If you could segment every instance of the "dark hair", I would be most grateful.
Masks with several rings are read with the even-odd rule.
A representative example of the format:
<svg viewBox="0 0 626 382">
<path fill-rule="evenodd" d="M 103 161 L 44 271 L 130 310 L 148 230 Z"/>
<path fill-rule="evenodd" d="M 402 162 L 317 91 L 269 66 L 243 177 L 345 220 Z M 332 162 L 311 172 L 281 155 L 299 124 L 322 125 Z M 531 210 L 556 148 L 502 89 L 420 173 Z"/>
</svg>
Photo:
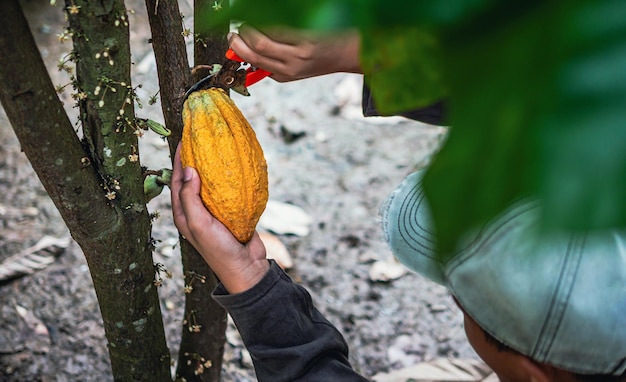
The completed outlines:
<svg viewBox="0 0 626 382">
<path fill-rule="evenodd" d="M 488 332 L 481 328 L 482 331 L 484 335 L 486 342 L 495 347 L 498 352 L 515 353 L 520 354 L 517 351 L 504 344 L 488 333 Z"/>
<path fill-rule="evenodd" d="M 621 375 L 617 376 L 602 374 L 586 375 L 573 373 L 574 377 L 581 382 L 626 382 L 626 372 Z"/>
<path fill-rule="evenodd" d="M 626 372 L 625 372 L 618 376 L 613 375 L 601 374 L 582 374 L 570 372 L 578 382 L 626 382 Z M 484 334 L 486 342 L 494 346 L 498 352 L 519 353 L 515 350 L 504 344 L 488 333 L 488 332 L 481 328 Z"/>
<path fill-rule="evenodd" d="M 581 374 L 567 371 L 579 382 L 626 382 L 626 371 L 619 376 L 603 374 Z M 495 347 L 498 352 L 504 352 L 517 354 L 521 354 L 521 353 L 501 342 L 494 337 L 481 327 L 478 325 L 484 335 L 486 342 Z M 464 309 L 456 297 L 451 294 L 452 299 L 465 315 L 471 317 Z"/>
</svg>

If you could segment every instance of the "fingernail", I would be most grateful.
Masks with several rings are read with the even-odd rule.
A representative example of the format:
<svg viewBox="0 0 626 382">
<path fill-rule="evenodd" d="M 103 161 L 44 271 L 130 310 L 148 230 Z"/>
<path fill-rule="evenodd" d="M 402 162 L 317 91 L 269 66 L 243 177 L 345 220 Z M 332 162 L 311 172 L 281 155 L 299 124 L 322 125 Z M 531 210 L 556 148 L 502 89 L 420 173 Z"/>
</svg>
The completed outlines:
<svg viewBox="0 0 626 382">
<path fill-rule="evenodd" d="M 234 34 L 233 32 L 229 32 L 227 35 L 227 39 L 229 42 L 231 38 Z"/>
<path fill-rule="evenodd" d="M 183 181 L 186 182 L 192 179 L 193 175 L 193 169 L 190 167 L 185 167 L 184 170 L 183 177 Z"/>
</svg>

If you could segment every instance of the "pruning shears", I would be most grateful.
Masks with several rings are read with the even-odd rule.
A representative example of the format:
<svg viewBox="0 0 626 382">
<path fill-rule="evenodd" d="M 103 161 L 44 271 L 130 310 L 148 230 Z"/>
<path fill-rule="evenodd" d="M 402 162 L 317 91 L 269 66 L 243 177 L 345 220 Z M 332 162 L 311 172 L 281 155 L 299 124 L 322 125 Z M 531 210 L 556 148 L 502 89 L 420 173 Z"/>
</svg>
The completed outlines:
<svg viewBox="0 0 626 382">
<path fill-rule="evenodd" d="M 186 92 L 183 98 L 183 102 L 193 92 L 212 87 L 220 87 L 226 89 L 231 89 L 245 96 L 250 96 L 247 87 L 256 83 L 271 74 L 269 71 L 254 67 L 247 63 L 236 54 L 231 48 L 225 53 L 227 60 L 223 65 L 215 64 L 203 67 L 210 69 L 210 74 L 191 86 Z"/>
<path fill-rule="evenodd" d="M 254 67 L 248 64 L 241 58 L 231 49 L 229 48 L 225 55 L 228 59 L 242 63 L 242 65 L 247 66 L 246 71 L 246 77 L 245 86 L 247 87 L 252 85 L 256 83 L 266 77 L 271 75 L 272 73 L 263 69 Z"/>
</svg>

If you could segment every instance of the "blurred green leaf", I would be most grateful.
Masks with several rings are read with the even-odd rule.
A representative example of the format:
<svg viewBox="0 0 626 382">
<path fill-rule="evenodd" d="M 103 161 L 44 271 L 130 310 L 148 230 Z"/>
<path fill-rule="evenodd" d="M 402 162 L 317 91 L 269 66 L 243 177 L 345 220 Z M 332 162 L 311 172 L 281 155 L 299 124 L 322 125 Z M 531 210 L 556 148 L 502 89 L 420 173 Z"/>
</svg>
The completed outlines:
<svg viewBox="0 0 626 382">
<path fill-rule="evenodd" d="M 541 179 L 541 192 L 546 198 L 546 222 L 552 226 L 563 226 L 573 229 L 602 228 L 612 226 L 624 226 L 626 222 L 626 118 L 626 19 L 626 2 L 614 0 L 605 1 L 580 1 L 568 5 L 554 26 L 554 30 L 563 46 L 564 54 L 555 73 L 555 107 L 545 119 L 543 134 L 537 138 L 542 154 Z"/>
<path fill-rule="evenodd" d="M 452 127 L 446 142 L 434 160 L 425 179 L 425 189 L 431 204 L 442 251 L 451 250 L 463 232 L 484 222 L 516 199 L 530 195 L 544 199 L 545 224 L 549 228 L 589 229 L 626 224 L 626 119 L 626 3 L 618 0 L 574 0 L 566 2 L 483 0 L 427 0 L 408 2 L 382 2 L 378 0 L 285 0 L 278 6 L 270 0 L 236 0 L 232 16 L 258 26 L 276 24 L 313 29 L 359 28 L 363 36 L 362 64 L 379 108 L 388 113 L 425 105 L 446 95 L 451 112 L 449 119 Z"/>
<path fill-rule="evenodd" d="M 446 82 L 450 88 L 451 128 L 447 141 L 433 162 L 424 180 L 425 191 L 433 210 L 433 219 L 439 236 L 441 249 L 445 252 L 453 250 L 457 239 L 468 227 L 476 227 L 495 215 L 517 198 L 534 193 L 537 188 L 537 171 L 540 166 L 536 138 L 541 132 L 540 121 L 553 106 L 555 47 L 548 32 L 555 12 L 547 4 L 513 11 L 506 8 L 478 17 L 458 28 L 448 31 L 443 42 L 443 62 Z"/>
<path fill-rule="evenodd" d="M 326 29 L 341 28 L 354 23 L 350 11 L 352 7 L 359 3 L 355 0 L 343 0 L 339 1 L 317 0 L 304 1 L 298 0 L 282 0 L 278 5 L 275 1 L 265 0 L 254 1 L 244 0 L 236 0 L 232 7 L 230 15 L 233 19 L 246 22 L 258 27 L 264 27 L 277 25 L 308 29 Z"/>
<path fill-rule="evenodd" d="M 390 28 L 362 31 L 362 41 L 361 64 L 379 111 L 383 115 L 397 114 L 404 111 L 427 106 L 442 99 L 446 94 L 445 88 L 442 82 L 439 43 L 435 34 L 427 30 L 414 27 L 398 27 L 394 29 Z"/>
<path fill-rule="evenodd" d="M 626 43 L 622 38 L 626 29 L 626 18 L 616 16 L 626 11 L 626 4 L 615 1 L 574 1 L 566 4 L 542 3 L 519 9 L 513 14 L 503 11 L 494 18 L 497 22 L 479 18 L 447 34 L 443 59 L 452 108 L 451 123 L 453 127 L 447 142 L 433 163 L 425 179 L 425 190 L 431 202 L 442 251 L 452 250 L 459 236 L 470 227 L 481 224 L 517 198 L 530 195 L 544 199 L 544 221 L 548 229 L 564 228 L 582 230 L 626 225 L 626 110 Z"/>
</svg>

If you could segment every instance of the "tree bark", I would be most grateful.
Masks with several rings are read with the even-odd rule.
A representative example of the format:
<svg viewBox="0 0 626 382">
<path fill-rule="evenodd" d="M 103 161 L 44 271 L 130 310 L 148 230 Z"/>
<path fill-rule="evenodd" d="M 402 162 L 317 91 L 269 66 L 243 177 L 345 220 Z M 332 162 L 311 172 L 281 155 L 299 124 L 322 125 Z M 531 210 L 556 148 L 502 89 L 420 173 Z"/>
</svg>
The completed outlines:
<svg viewBox="0 0 626 382">
<path fill-rule="evenodd" d="M 181 342 L 178 359 L 177 376 L 189 381 L 220 381 L 225 339 L 226 313 L 211 297 L 211 292 L 218 283 L 212 271 L 196 250 L 185 240 L 181 237 L 181 254 L 186 287 L 189 292 L 185 294 L 185 308 Z M 183 34 L 183 28 L 177 3 L 152 0 L 145 0 L 152 34 L 152 43 L 156 59 L 163 113 L 166 125 L 173 132 L 168 141 L 172 157 L 181 138 L 183 125 L 181 118 L 184 92 L 192 85 L 192 78 L 189 66 Z M 218 49 L 209 44 L 206 51 L 217 52 L 223 56 L 223 42 Z"/>
<path fill-rule="evenodd" d="M 173 158 L 176 148 L 181 139 L 182 133 L 182 113 L 183 97 L 186 90 L 191 84 L 191 73 L 187 56 L 185 42 L 182 34 L 183 30 L 181 17 L 177 1 L 145 0 L 152 35 L 151 39 L 156 61 L 162 108 L 165 124 L 172 132 L 168 139 L 171 157 Z"/>
<path fill-rule="evenodd" d="M 0 99 L 25 154 L 31 163 L 43 185 L 57 207 L 62 212 L 62 216 L 68 227 L 73 226 L 72 234 L 75 238 L 95 237 L 106 231 L 117 218 L 115 211 L 102 202 L 103 195 L 98 176 L 91 165 L 90 158 L 83 148 L 57 95 L 21 9 L 18 0 L 0 1 L 0 21 L 4 27 L 0 37 L 0 85 Z"/>
<path fill-rule="evenodd" d="M 194 30 L 196 34 L 194 42 L 194 65 L 210 65 L 216 63 L 223 64 L 226 60 L 225 53 L 229 46 L 226 37 L 229 31 L 229 22 L 211 27 L 207 27 L 208 22 L 205 18 L 213 14 L 215 15 L 219 12 L 226 12 L 229 6 L 227 1 L 194 0 L 194 8 L 195 12 L 194 21 Z M 206 75 L 199 71 L 194 79 L 194 82 L 199 80 Z M 220 8 L 216 10 L 216 3 L 218 3 Z"/>
<path fill-rule="evenodd" d="M 192 331 L 183 329 L 179 359 L 179 368 L 178 373 L 189 381 L 216 382 L 220 381 L 227 323 L 227 315 L 225 310 L 211 298 L 211 294 L 219 281 L 212 270 L 202 258 L 189 243 L 184 241 L 182 261 L 187 283 L 193 282 L 193 292 L 186 295 L 185 310 L 185 316 L 188 320 L 193 318 L 197 324 L 201 326 L 203 335 L 199 337 Z M 201 23 L 207 23 L 203 18 L 216 2 L 205 0 L 194 0 L 194 65 L 210 65 L 216 63 L 222 64 L 226 59 L 224 55 L 228 45 L 226 38 L 228 31 L 228 24 L 212 30 L 205 34 L 198 34 Z M 183 370 L 184 364 L 189 361 L 197 363 L 193 358 L 198 355 L 211 362 L 211 367 L 202 374 L 197 376 L 190 373 L 190 370 Z M 197 71 L 193 79 L 194 84 L 209 73 Z M 200 283 L 192 278 L 199 274 L 204 277 L 205 283 Z M 223 12 L 228 6 L 228 1 L 219 1 Z"/>
<path fill-rule="evenodd" d="M 136 138 L 130 123 L 125 129 L 117 117 L 122 107 L 132 124 L 133 107 L 123 107 L 127 89 L 122 83 L 130 84 L 128 37 L 128 27 L 115 27 L 115 19 L 125 14 L 123 1 L 103 1 L 91 6 L 88 2 L 74 1 L 67 5 L 78 6 L 68 14 L 74 36 L 78 95 L 85 139 L 81 144 L 56 94 L 17 0 L 2 0 L 0 4 L 0 19 L 4 28 L 0 40 L 0 51 L 12 53 L 0 55 L 0 99 L 26 155 L 87 259 L 102 313 L 115 381 L 170 381 L 170 357 L 166 344 L 157 291 L 153 283 L 155 270 L 151 255 L 150 221 L 146 208 L 139 162 L 130 161 L 130 155 L 137 153 Z M 95 84 L 110 78 L 116 82 L 111 84 L 119 93 L 109 90 L 107 98 L 95 91 Z M 114 62 L 95 62 L 95 50 L 103 52 L 106 48 Z M 104 98 L 104 107 L 98 104 Z"/>
</svg>

